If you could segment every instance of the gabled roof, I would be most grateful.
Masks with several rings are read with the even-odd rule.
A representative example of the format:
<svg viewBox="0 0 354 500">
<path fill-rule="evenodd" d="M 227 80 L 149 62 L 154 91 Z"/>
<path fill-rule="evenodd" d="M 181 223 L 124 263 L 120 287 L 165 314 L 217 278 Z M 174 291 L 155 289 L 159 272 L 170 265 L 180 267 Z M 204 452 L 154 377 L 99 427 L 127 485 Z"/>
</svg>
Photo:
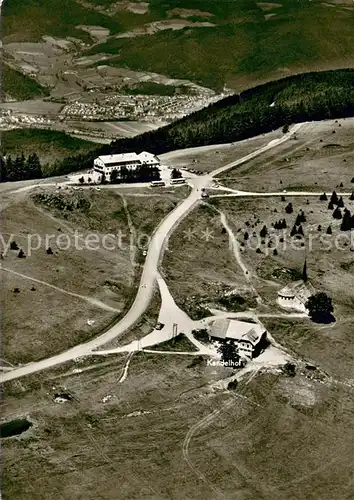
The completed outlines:
<svg viewBox="0 0 354 500">
<path fill-rule="evenodd" d="M 138 156 L 135 152 L 133 153 L 123 153 L 119 154 L 107 155 L 99 156 L 99 159 L 104 162 L 105 165 L 109 165 L 109 164 L 122 162 L 131 161 L 140 161 L 140 160 Z"/>
<path fill-rule="evenodd" d="M 289 284 L 279 291 L 278 295 L 285 297 L 293 298 L 297 297 L 300 301 L 305 302 L 315 291 L 311 283 L 307 282 L 306 283 L 300 280 Z"/>
<path fill-rule="evenodd" d="M 253 345 L 257 344 L 265 330 L 257 323 L 253 323 L 247 322 L 231 319 L 223 319 L 219 320 L 216 320 L 212 328 L 211 332 L 211 336 L 215 338 L 226 339 L 231 339 L 240 342 L 244 341 L 249 342 Z"/>
<path fill-rule="evenodd" d="M 154 154 L 144 151 L 137 156 L 141 159 L 144 159 L 155 160 L 158 158 Z"/>
</svg>

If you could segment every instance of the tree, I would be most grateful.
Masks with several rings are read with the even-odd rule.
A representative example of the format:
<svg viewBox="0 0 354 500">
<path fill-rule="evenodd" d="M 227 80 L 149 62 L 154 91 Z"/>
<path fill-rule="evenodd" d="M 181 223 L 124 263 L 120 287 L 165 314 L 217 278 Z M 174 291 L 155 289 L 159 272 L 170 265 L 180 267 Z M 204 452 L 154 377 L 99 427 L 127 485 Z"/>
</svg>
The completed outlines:
<svg viewBox="0 0 354 500">
<path fill-rule="evenodd" d="M 229 340 L 230 341 L 223 342 L 219 347 L 217 350 L 220 355 L 223 362 L 232 366 L 232 363 L 239 363 L 240 359 L 240 358 L 237 347 L 233 341 Z"/>
<path fill-rule="evenodd" d="M 21 155 L 17 155 L 13 164 L 13 169 L 11 173 L 12 174 L 11 176 L 12 180 L 16 181 L 19 180 L 26 179 L 28 178 L 26 174 L 25 163 L 25 158 L 23 152 Z"/>
<path fill-rule="evenodd" d="M 334 310 L 331 298 L 324 292 L 320 292 L 313 295 L 311 295 L 305 305 L 309 312 L 310 317 L 314 322 L 321 323 L 326 323 L 333 322 L 334 318 L 332 314 Z"/>
<path fill-rule="evenodd" d="M 297 233 L 297 229 L 296 225 L 294 225 L 290 233 L 291 238 L 292 237 L 296 235 Z"/>
<path fill-rule="evenodd" d="M 0 182 L 4 182 L 7 181 L 7 172 L 6 159 L 1 156 L 0 159 Z"/>
<path fill-rule="evenodd" d="M 333 213 L 332 215 L 333 217 L 334 218 L 338 220 L 342 218 L 342 213 L 339 207 L 336 207 L 336 208 Z"/>
<path fill-rule="evenodd" d="M 338 197 L 335 190 L 334 190 L 331 196 L 331 197 L 330 201 L 334 204 L 337 204 L 338 200 Z"/>
<path fill-rule="evenodd" d="M 21 248 L 18 254 L 18 258 L 25 258 L 26 256 L 23 250 Z"/>
<path fill-rule="evenodd" d="M 331 226 L 328 226 L 326 233 L 329 235 L 331 235 L 332 234 L 332 230 Z"/>
<path fill-rule="evenodd" d="M 38 156 L 36 153 L 32 153 L 27 159 L 25 169 L 26 170 L 28 179 L 33 179 L 42 178 L 43 175 L 42 170 L 41 164 Z"/>
<path fill-rule="evenodd" d="M 48 255 L 52 255 L 53 253 L 52 249 L 50 248 L 52 247 L 48 247 L 46 250 L 46 252 Z"/>
<path fill-rule="evenodd" d="M 296 365 L 292 363 L 288 362 L 283 366 L 283 368 L 282 369 L 285 374 L 291 377 L 294 377 L 296 374 Z"/>
<path fill-rule="evenodd" d="M 84 182 L 84 177 L 83 176 L 79 178 L 80 185 L 81 184 L 85 183 Z"/>
<path fill-rule="evenodd" d="M 234 390 L 236 389 L 238 385 L 238 381 L 237 380 L 233 380 L 229 382 L 227 388 L 229 390 Z"/>
<path fill-rule="evenodd" d="M 260 236 L 261 238 L 265 238 L 268 233 L 268 231 L 266 225 L 264 225 L 260 232 Z"/>
<path fill-rule="evenodd" d="M 116 183 L 118 178 L 118 172 L 116 169 L 111 172 L 110 181 L 112 183 Z"/>
<path fill-rule="evenodd" d="M 173 168 L 171 172 L 171 179 L 177 179 L 182 178 L 182 174 L 179 169 Z"/>
<path fill-rule="evenodd" d="M 352 228 L 352 218 L 351 213 L 347 208 L 344 212 L 344 213 L 340 228 L 341 231 L 350 231 Z"/>
<path fill-rule="evenodd" d="M 276 256 L 278 255 L 278 252 L 276 248 L 273 250 L 273 255 Z"/>
<path fill-rule="evenodd" d="M 327 201 L 328 199 L 326 193 L 323 193 L 320 197 L 320 201 Z"/>
<path fill-rule="evenodd" d="M 305 223 L 306 221 L 306 217 L 303 211 L 304 210 L 301 210 L 299 216 L 300 225 L 301 223 Z"/>
<path fill-rule="evenodd" d="M 333 210 L 334 206 L 334 204 L 331 200 L 328 205 L 328 209 L 331 210 Z"/>
<path fill-rule="evenodd" d="M 296 219 L 295 222 L 295 226 L 299 226 L 301 224 L 302 220 L 301 216 L 302 215 L 298 214 Z"/>
<path fill-rule="evenodd" d="M 201 328 L 203 329 L 198 329 L 192 330 L 192 334 L 198 341 L 203 342 L 207 344 L 210 343 L 210 338 L 208 330 L 204 328 L 205 329 Z"/>
<path fill-rule="evenodd" d="M 291 201 L 285 208 L 286 213 L 289 214 L 293 213 L 293 207 Z"/>
<path fill-rule="evenodd" d="M 337 205 L 339 208 L 344 208 L 344 202 L 342 197 L 341 196 L 338 200 Z"/>
<path fill-rule="evenodd" d="M 349 201 L 354 201 L 354 190 L 351 194 L 349 199 L 351 200 Z"/>
<path fill-rule="evenodd" d="M 289 126 L 288 124 L 284 124 L 284 126 L 282 128 L 282 132 L 285 134 L 289 132 Z"/>
<path fill-rule="evenodd" d="M 15 241 L 11 241 L 10 245 L 10 249 L 13 250 L 19 250 L 19 248 L 16 242 Z"/>
<path fill-rule="evenodd" d="M 244 240 L 248 240 L 249 238 L 249 233 L 246 231 L 244 234 Z"/>
</svg>

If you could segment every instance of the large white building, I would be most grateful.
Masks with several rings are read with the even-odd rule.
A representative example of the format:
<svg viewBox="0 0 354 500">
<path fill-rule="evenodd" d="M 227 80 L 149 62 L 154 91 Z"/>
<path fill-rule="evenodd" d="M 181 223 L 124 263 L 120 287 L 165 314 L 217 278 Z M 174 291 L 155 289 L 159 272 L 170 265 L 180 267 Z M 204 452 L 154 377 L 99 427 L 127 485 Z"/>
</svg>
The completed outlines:
<svg viewBox="0 0 354 500">
<path fill-rule="evenodd" d="M 224 318 L 225 319 L 216 320 L 213 325 L 210 332 L 210 337 L 215 340 L 222 341 L 232 340 L 237 346 L 240 355 L 249 358 L 251 358 L 258 354 L 260 349 L 264 346 L 267 336 L 266 330 L 259 324 L 234 319 Z"/>
<path fill-rule="evenodd" d="M 145 151 L 139 154 L 134 153 L 125 153 L 108 155 L 100 156 L 94 160 L 94 170 L 104 175 L 109 182 L 111 174 L 114 170 L 118 171 L 118 176 L 122 166 L 130 170 L 134 170 L 140 166 L 145 165 L 158 167 L 160 164 L 158 157 Z"/>
</svg>

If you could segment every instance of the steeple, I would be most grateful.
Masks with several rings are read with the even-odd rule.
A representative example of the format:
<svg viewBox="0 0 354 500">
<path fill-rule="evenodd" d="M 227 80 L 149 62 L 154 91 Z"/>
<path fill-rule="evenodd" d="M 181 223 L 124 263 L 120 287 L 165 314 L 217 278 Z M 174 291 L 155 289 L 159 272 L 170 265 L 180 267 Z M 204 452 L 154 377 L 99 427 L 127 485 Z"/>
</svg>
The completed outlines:
<svg viewBox="0 0 354 500">
<path fill-rule="evenodd" d="M 303 267 L 302 278 L 305 283 L 308 281 L 307 266 L 307 262 L 305 258 L 304 266 Z"/>
</svg>

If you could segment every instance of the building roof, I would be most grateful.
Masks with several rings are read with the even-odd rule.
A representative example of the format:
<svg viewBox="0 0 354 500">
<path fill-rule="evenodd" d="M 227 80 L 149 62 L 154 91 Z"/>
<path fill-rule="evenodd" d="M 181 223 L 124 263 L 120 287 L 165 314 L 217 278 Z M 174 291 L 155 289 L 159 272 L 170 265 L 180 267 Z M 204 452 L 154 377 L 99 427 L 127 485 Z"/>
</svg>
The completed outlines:
<svg viewBox="0 0 354 500">
<path fill-rule="evenodd" d="M 289 284 L 279 291 L 278 295 L 282 297 L 296 298 L 305 303 L 308 299 L 315 291 L 311 283 L 307 282 L 300 281 L 296 281 L 296 282 Z"/>
<path fill-rule="evenodd" d="M 231 319 L 227 319 L 216 320 L 211 330 L 211 336 L 215 338 L 226 339 L 230 339 L 238 341 L 249 341 L 252 345 L 256 345 L 260 341 L 261 337 L 265 330 L 262 326 L 257 323 L 253 323 L 247 322 Z"/>
<path fill-rule="evenodd" d="M 158 158 L 154 154 L 144 151 L 137 156 L 141 159 L 144 160 L 158 160 Z"/>
<path fill-rule="evenodd" d="M 284 286 L 279 292 L 278 290 L 278 295 L 284 297 L 291 298 L 295 298 L 295 294 L 290 286 Z"/>
<path fill-rule="evenodd" d="M 138 156 L 135 152 L 131 153 L 126 153 L 107 155 L 99 156 L 99 159 L 104 162 L 105 165 L 109 165 L 109 164 L 122 162 L 133 161 L 140 161 L 139 157 Z"/>
</svg>

